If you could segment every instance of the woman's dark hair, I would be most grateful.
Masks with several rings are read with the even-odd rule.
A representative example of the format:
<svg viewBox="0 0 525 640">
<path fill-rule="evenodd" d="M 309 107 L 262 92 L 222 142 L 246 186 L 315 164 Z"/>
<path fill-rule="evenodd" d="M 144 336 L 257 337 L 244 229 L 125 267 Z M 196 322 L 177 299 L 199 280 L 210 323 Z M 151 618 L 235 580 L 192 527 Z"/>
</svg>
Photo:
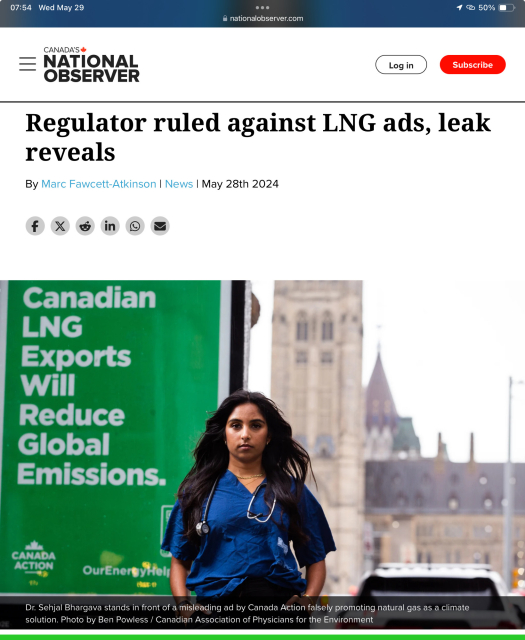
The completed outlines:
<svg viewBox="0 0 525 640">
<path fill-rule="evenodd" d="M 193 453 L 195 463 L 179 487 L 178 497 L 183 513 L 184 532 L 188 539 L 198 546 L 201 540 L 196 532 L 196 525 L 201 521 L 203 505 L 208 497 L 214 481 L 227 470 L 229 462 L 229 452 L 225 444 L 225 430 L 228 419 L 236 407 L 248 403 L 256 405 L 267 423 L 270 440 L 263 453 L 262 464 L 266 474 L 267 485 L 264 497 L 266 502 L 270 507 L 274 496 L 288 516 L 290 538 L 298 546 L 307 542 L 308 537 L 303 531 L 298 505 L 308 473 L 313 474 L 309 455 L 305 449 L 292 438 L 292 429 L 275 403 L 261 393 L 245 391 L 241 389 L 228 396 L 206 422 L 206 430 L 201 436 Z"/>
</svg>

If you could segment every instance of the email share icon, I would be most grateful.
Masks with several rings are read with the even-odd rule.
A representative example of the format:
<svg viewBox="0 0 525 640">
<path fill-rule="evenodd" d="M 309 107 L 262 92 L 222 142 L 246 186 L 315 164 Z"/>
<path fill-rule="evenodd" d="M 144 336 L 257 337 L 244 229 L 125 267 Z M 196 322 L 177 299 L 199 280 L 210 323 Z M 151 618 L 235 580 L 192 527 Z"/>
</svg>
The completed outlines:
<svg viewBox="0 0 525 640">
<path fill-rule="evenodd" d="M 167 219 L 159 216 L 154 219 L 151 224 L 151 229 L 154 234 L 158 235 L 162 235 L 166 234 L 169 230 L 169 223 Z"/>
</svg>

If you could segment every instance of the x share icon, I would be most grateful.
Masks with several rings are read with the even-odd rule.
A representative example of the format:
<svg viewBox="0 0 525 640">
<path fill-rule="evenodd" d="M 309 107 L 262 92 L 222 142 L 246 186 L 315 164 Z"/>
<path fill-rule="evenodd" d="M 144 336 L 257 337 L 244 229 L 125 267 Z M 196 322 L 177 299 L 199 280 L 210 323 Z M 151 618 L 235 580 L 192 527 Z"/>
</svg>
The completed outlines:
<svg viewBox="0 0 525 640">
<path fill-rule="evenodd" d="M 69 231 L 70 227 L 69 221 L 63 217 L 57 217 L 52 221 L 51 225 L 51 229 L 54 234 L 60 236 L 64 235 Z"/>
</svg>

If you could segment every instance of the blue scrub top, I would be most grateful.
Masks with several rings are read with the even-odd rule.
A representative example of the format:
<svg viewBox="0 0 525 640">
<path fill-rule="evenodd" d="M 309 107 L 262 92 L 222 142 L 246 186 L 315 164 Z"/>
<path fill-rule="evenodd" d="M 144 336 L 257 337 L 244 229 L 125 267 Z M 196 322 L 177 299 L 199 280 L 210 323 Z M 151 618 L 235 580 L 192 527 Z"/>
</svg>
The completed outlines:
<svg viewBox="0 0 525 640">
<path fill-rule="evenodd" d="M 185 586 L 197 594 L 198 599 L 215 599 L 227 596 L 248 577 L 264 578 L 280 586 L 289 588 L 299 594 L 303 592 L 306 586 L 289 546 L 288 530 L 289 520 L 287 514 L 283 514 L 283 526 L 279 527 L 282 510 L 277 502 L 272 518 L 265 523 L 246 518 L 252 494 L 228 469 L 218 482 L 208 513 L 209 534 L 202 537 L 200 547 L 195 546 L 183 536 L 183 525 L 182 512 L 178 500 L 172 510 L 161 548 L 168 551 L 177 559 L 194 561 Z M 309 565 L 323 560 L 330 551 L 335 551 L 334 541 L 322 507 L 305 485 L 299 504 L 303 529 L 310 539 L 305 545 L 293 548 L 300 566 Z M 261 488 L 252 505 L 251 512 L 264 514 L 260 520 L 265 520 L 271 510 L 264 501 L 265 488 Z"/>
</svg>

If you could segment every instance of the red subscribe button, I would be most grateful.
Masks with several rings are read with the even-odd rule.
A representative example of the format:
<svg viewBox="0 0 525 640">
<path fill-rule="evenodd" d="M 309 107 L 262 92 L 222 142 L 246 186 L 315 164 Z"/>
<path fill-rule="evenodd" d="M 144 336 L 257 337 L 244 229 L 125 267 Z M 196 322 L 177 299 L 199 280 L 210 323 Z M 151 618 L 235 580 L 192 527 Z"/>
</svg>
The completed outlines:
<svg viewBox="0 0 525 640">
<path fill-rule="evenodd" d="M 441 59 L 440 64 L 441 69 L 444 73 L 451 74 L 499 74 L 503 72 L 506 67 L 506 63 L 503 57 L 496 55 L 447 55 Z"/>
</svg>

